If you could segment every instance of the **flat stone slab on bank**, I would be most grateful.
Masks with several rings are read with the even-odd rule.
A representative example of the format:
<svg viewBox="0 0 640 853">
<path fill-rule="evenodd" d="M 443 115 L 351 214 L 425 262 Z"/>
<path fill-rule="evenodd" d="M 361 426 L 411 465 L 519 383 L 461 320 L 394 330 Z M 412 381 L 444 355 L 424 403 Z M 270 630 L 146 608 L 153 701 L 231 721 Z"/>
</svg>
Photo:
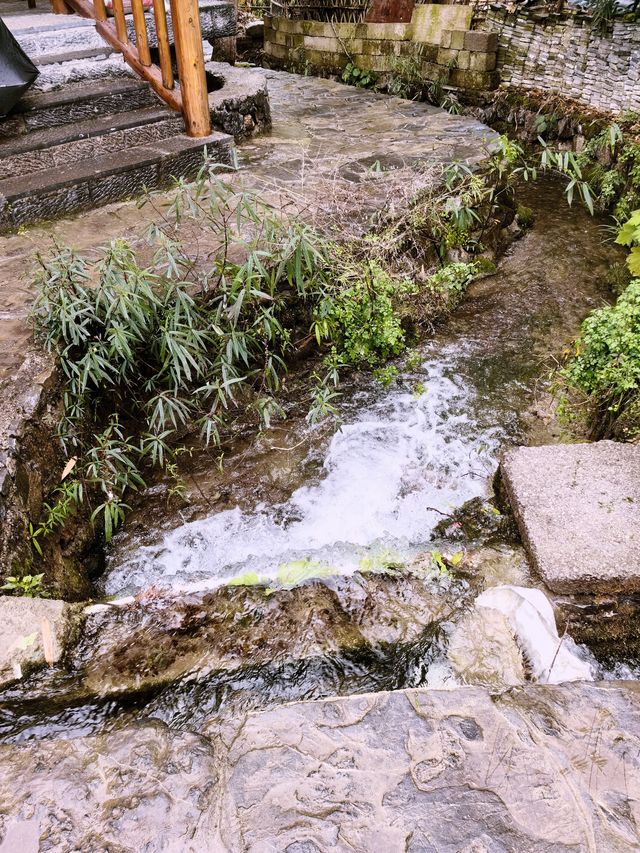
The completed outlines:
<svg viewBox="0 0 640 853">
<path fill-rule="evenodd" d="M 501 464 L 502 477 L 522 537 L 534 566 L 550 589 L 557 593 L 640 593 L 640 447 L 608 441 L 596 443 L 517 448 L 506 453 Z"/>
<path fill-rule="evenodd" d="M 285 705 L 229 721 L 228 728 L 212 722 L 204 735 L 171 729 L 155 719 L 94 736 L 0 745 L 0 851 L 31 853 L 46 850 L 165 850 L 203 853 L 287 851 L 291 853 L 495 853 L 502 850 L 535 853 L 626 853 L 640 848 L 640 683 L 610 682 L 521 688 L 496 696 L 476 687 L 450 691 L 408 690 Z"/>
</svg>

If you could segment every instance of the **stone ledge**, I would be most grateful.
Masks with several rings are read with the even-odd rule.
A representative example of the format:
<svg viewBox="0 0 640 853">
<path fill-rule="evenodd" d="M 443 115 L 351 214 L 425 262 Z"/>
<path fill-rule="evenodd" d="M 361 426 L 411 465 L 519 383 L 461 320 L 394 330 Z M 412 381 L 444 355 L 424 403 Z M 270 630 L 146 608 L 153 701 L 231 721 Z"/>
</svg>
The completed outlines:
<svg viewBox="0 0 640 853">
<path fill-rule="evenodd" d="M 550 589 L 556 593 L 640 593 L 640 447 L 607 441 L 597 443 L 518 448 L 505 454 L 500 469 L 507 494 L 532 564 Z"/>
</svg>

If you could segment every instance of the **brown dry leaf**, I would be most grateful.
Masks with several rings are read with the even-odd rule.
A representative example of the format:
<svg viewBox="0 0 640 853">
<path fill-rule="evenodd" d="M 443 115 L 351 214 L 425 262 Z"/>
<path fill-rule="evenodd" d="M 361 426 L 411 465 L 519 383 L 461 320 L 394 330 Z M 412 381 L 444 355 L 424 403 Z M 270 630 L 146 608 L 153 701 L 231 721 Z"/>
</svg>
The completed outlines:
<svg viewBox="0 0 640 853">
<path fill-rule="evenodd" d="M 74 468 L 77 463 L 77 457 L 73 455 L 67 462 L 64 468 L 61 476 L 61 480 L 64 480 L 70 473 Z"/>
</svg>

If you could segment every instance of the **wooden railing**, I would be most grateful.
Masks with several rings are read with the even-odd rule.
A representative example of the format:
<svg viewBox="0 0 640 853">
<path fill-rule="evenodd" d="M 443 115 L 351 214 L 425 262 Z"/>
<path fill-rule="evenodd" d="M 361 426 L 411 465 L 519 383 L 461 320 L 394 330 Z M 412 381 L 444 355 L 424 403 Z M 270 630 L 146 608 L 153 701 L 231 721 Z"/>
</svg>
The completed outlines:
<svg viewBox="0 0 640 853">
<path fill-rule="evenodd" d="M 129 40 L 123 4 L 123 0 L 113 0 L 113 20 L 108 16 L 104 0 L 51 0 L 53 12 L 75 12 L 83 17 L 95 20 L 96 30 L 108 44 L 121 53 L 124 59 L 135 72 L 149 83 L 154 90 L 169 106 L 183 114 L 187 134 L 196 138 L 210 135 L 211 127 L 199 12 L 198 0 L 170 0 L 171 16 L 179 84 L 174 79 L 167 18 L 164 0 L 155 0 L 153 7 L 159 55 L 159 67 L 152 62 L 143 4 L 142 0 L 132 0 L 133 21 L 135 34 L 135 44 Z"/>
</svg>

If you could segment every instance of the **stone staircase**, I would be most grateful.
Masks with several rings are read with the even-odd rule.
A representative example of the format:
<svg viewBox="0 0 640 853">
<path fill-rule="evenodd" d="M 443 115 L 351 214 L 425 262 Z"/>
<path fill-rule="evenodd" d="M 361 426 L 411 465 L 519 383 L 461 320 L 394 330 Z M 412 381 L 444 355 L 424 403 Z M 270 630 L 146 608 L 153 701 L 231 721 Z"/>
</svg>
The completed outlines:
<svg viewBox="0 0 640 853">
<path fill-rule="evenodd" d="M 140 194 L 143 190 L 167 187 L 174 177 L 191 177 L 201 167 L 204 150 L 220 164 L 231 164 L 234 156 L 234 138 L 217 130 L 203 138 L 191 138 L 185 135 L 182 116 L 162 103 L 146 83 L 133 76 L 120 57 L 100 42 L 91 21 L 71 17 L 29 14 L 4 17 L 5 22 L 41 72 L 34 88 L 20 101 L 9 117 L 0 120 L 0 230 L 6 231 L 41 220 L 67 215 Z"/>
</svg>

